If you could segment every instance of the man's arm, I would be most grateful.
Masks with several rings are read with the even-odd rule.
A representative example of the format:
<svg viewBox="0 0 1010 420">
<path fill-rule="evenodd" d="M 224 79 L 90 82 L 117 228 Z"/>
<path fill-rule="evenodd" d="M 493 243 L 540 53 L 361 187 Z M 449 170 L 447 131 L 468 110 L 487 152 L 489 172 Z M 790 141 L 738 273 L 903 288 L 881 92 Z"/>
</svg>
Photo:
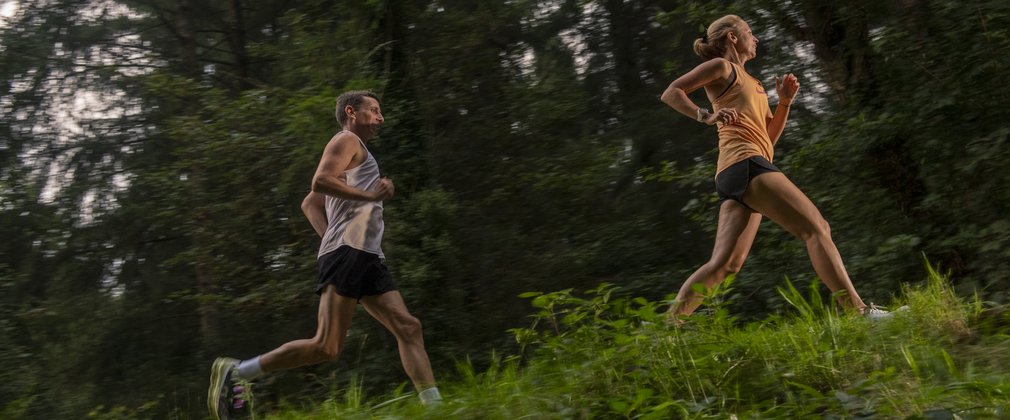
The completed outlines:
<svg viewBox="0 0 1010 420">
<path fill-rule="evenodd" d="M 320 237 L 323 236 L 328 226 L 328 222 L 325 211 L 325 195 L 313 192 L 309 192 L 304 199 L 301 205 L 301 209 L 313 228 Z"/>
<path fill-rule="evenodd" d="M 367 201 L 380 201 L 387 197 L 389 190 L 385 183 L 380 183 L 374 191 L 366 191 L 349 186 L 342 177 L 343 173 L 348 169 L 355 155 L 360 149 L 359 143 L 353 134 L 342 132 L 334 137 L 327 145 L 312 180 L 311 188 L 313 192 L 350 200 Z"/>
</svg>

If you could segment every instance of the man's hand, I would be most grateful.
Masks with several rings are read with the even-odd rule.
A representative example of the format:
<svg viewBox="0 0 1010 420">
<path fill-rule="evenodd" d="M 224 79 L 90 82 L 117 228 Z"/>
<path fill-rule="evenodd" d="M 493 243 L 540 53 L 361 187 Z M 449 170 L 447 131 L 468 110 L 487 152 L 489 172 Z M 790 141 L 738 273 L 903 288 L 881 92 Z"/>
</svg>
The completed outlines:
<svg viewBox="0 0 1010 420">
<path fill-rule="evenodd" d="M 372 201 L 381 201 L 385 200 L 390 199 L 394 196 L 395 188 L 393 181 L 389 178 L 383 177 L 378 182 L 375 188 L 372 192 Z"/>
<path fill-rule="evenodd" d="M 791 105 L 800 86 L 796 77 L 792 73 L 788 73 L 782 78 L 776 77 L 775 81 L 776 87 L 780 102 L 784 105 Z"/>
</svg>

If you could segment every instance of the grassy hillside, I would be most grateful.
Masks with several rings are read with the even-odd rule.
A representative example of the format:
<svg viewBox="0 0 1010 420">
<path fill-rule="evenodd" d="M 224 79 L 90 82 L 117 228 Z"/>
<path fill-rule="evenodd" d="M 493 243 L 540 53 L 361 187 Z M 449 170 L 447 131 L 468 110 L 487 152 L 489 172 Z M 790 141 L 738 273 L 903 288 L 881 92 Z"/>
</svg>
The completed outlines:
<svg viewBox="0 0 1010 420">
<path fill-rule="evenodd" d="M 308 411 L 291 408 L 280 412 L 254 413 L 257 419 L 416 418 L 560 419 L 565 418 L 911 418 L 916 419 L 1007 418 L 1010 405 L 1010 341 L 1001 326 L 1009 319 L 995 308 L 955 296 L 945 279 L 928 266 L 928 279 L 920 285 L 901 288 L 891 306 L 907 305 L 911 308 L 888 321 L 870 322 L 858 316 L 838 312 L 815 292 L 803 293 L 787 283 L 780 291 L 793 310 L 755 323 L 740 324 L 723 308 L 726 289 L 714 291 L 706 310 L 679 328 L 666 325 L 662 315 L 663 304 L 638 298 L 615 297 L 617 288 L 606 284 L 581 296 L 570 291 L 524 295 L 539 309 L 530 328 L 512 331 L 525 349 L 522 356 L 499 357 L 500 363 L 484 372 L 476 372 L 466 363 L 460 364 L 458 373 L 439 385 L 447 402 L 434 409 L 422 408 L 406 386 L 388 395 L 364 396 L 358 387 L 335 391 L 331 398 Z"/>
</svg>

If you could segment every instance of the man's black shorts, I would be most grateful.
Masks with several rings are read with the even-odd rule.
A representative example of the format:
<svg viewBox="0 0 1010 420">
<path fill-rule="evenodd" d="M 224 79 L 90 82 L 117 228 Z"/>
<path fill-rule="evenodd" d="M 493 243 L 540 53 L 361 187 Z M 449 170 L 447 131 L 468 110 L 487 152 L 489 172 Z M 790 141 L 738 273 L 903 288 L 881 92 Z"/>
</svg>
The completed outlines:
<svg viewBox="0 0 1010 420">
<path fill-rule="evenodd" d="M 319 272 L 319 282 L 315 292 L 320 295 L 327 284 L 333 284 L 336 289 L 336 293 L 342 296 L 354 298 L 359 300 L 364 296 L 379 295 L 397 289 L 388 269 L 378 255 L 360 250 L 347 246 L 342 246 L 318 258 Z"/>
<path fill-rule="evenodd" d="M 781 172 L 776 166 L 763 157 L 759 156 L 754 156 L 736 163 L 726 168 L 716 176 L 716 188 L 719 198 L 719 203 L 729 199 L 735 200 L 750 209 L 743 201 L 743 196 L 751 180 L 755 177 L 762 174 L 770 172 Z"/>
</svg>

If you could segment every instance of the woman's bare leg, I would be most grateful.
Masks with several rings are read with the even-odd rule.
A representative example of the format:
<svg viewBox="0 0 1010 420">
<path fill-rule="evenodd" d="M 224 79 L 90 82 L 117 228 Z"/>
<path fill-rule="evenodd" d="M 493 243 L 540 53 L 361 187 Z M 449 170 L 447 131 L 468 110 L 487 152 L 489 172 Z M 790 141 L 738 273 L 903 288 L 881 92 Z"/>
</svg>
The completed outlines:
<svg viewBox="0 0 1010 420">
<path fill-rule="evenodd" d="M 775 222 L 804 242 L 815 271 L 832 293 L 844 290 L 845 296 L 839 296 L 839 302 L 844 306 L 853 307 L 861 311 L 866 306 L 857 293 L 847 273 L 840 255 L 830 235 L 830 227 L 812 201 L 781 172 L 768 172 L 752 179 L 744 195 L 744 201 L 750 206 Z"/>
<path fill-rule="evenodd" d="M 761 214 L 752 211 L 736 201 L 726 199 L 720 207 L 719 218 L 714 248 L 710 260 L 695 271 L 681 287 L 674 303 L 667 312 L 673 322 L 694 312 L 701 303 L 703 297 L 693 290 L 695 285 L 702 284 L 706 289 L 714 287 L 724 281 L 728 275 L 739 271 L 749 252 L 760 224 Z"/>
</svg>

